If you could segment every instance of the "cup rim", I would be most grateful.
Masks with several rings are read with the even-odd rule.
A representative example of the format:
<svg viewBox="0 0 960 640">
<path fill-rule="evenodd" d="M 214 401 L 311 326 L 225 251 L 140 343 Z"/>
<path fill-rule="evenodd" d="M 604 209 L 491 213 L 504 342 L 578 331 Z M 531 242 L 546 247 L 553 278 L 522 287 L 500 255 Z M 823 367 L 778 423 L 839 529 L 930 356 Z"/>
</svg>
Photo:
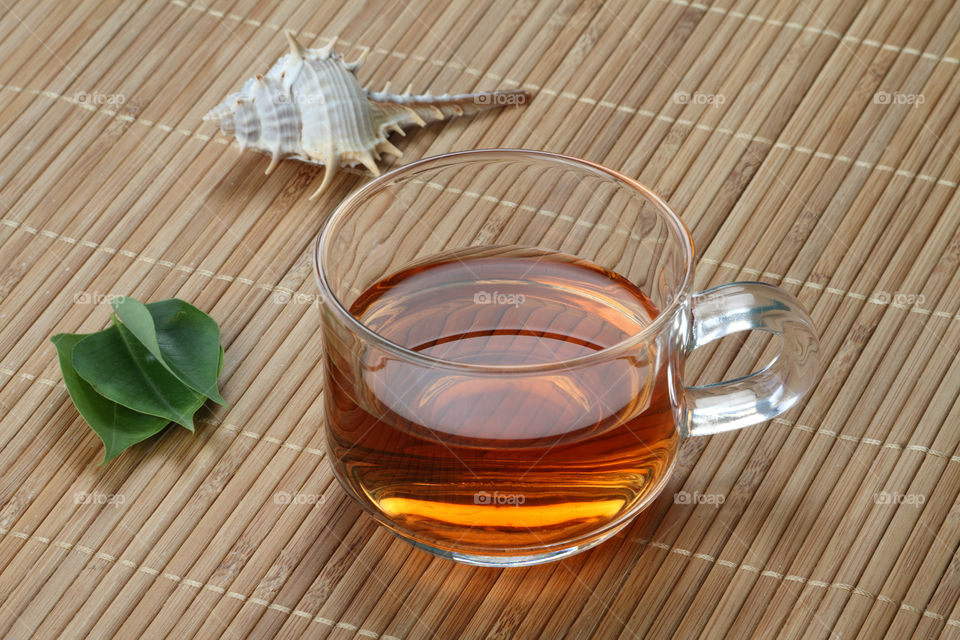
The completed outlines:
<svg viewBox="0 0 960 640">
<path fill-rule="evenodd" d="M 481 373 L 518 373 L 525 374 L 551 371 L 585 365 L 615 357 L 658 334 L 668 321 L 684 303 L 691 287 L 695 253 L 691 234 L 680 218 L 661 197 L 639 182 L 619 172 L 594 162 L 568 155 L 544 151 L 515 148 L 491 148 L 457 151 L 431 156 L 393 168 L 370 181 L 348 195 L 336 208 L 324 225 L 315 242 L 314 255 L 314 273 L 321 291 L 323 304 L 366 340 L 375 344 L 380 348 L 405 360 L 410 360 L 434 367 Z M 675 297 L 667 307 L 660 311 L 648 326 L 615 344 L 595 352 L 569 359 L 536 364 L 514 365 L 483 365 L 444 359 L 417 352 L 391 341 L 369 328 L 349 312 L 334 293 L 321 266 L 323 250 L 335 222 L 347 214 L 361 200 L 377 190 L 385 183 L 424 166 L 453 158 L 480 161 L 486 156 L 501 156 L 505 154 L 520 157 L 529 157 L 580 166 L 604 174 L 639 192 L 660 209 L 668 226 L 680 243 L 685 256 L 685 269 Z"/>
</svg>

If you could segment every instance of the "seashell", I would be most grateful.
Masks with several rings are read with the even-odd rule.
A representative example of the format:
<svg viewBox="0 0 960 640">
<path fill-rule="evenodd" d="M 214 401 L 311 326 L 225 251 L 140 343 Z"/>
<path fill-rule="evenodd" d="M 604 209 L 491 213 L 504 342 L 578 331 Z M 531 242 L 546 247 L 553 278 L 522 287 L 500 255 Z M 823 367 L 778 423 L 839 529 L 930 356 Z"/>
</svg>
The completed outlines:
<svg viewBox="0 0 960 640">
<path fill-rule="evenodd" d="M 215 124 L 226 134 L 236 136 L 242 149 L 249 148 L 270 154 L 271 161 L 265 173 L 270 174 L 282 159 L 290 157 L 325 166 L 324 179 L 311 199 L 323 192 L 330 185 L 338 167 L 363 165 L 374 175 L 381 174 L 377 164 L 382 152 L 400 157 L 403 153 L 387 139 L 390 132 L 404 133 L 404 128 L 452 118 L 510 104 L 524 104 L 531 97 L 525 89 L 439 96 L 390 93 L 389 81 L 382 92 L 372 92 L 361 86 L 355 74 L 366 55 L 349 64 L 332 50 L 336 40 L 321 48 L 304 48 L 294 37 L 292 32 L 287 32 L 291 51 L 279 59 L 267 73 L 247 80 L 240 91 L 230 95 L 202 118 Z"/>
</svg>

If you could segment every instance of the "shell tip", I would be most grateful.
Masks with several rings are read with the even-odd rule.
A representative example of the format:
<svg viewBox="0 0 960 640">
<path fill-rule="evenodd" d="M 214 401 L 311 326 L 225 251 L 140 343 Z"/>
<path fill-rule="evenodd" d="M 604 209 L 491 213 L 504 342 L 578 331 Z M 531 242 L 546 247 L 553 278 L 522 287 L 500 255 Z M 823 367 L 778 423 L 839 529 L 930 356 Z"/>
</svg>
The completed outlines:
<svg viewBox="0 0 960 640">
<path fill-rule="evenodd" d="M 332 182 L 340 161 L 339 156 L 334 153 L 323 160 L 324 172 L 324 176 L 320 186 L 318 188 L 308 199 L 313 200 L 326 190 Z"/>
<path fill-rule="evenodd" d="M 404 106 L 410 117 L 413 122 L 419 126 L 424 126 L 428 123 L 421 117 L 419 113 L 413 109 L 404 105 Z"/>
<path fill-rule="evenodd" d="M 332 53 L 335 46 L 338 40 L 339 36 L 335 34 L 326 45 L 321 48 L 316 50 L 318 55 L 321 57 L 329 57 Z"/>
<path fill-rule="evenodd" d="M 290 45 L 290 51 L 291 55 L 298 59 L 302 59 L 306 52 L 305 48 L 296 40 L 295 35 L 296 32 L 292 30 L 286 30 L 285 34 Z"/>
<path fill-rule="evenodd" d="M 380 170 L 372 154 L 369 151 L 359 155 L 358 159 L 375 177 L 380 175 Z"/>
<path fill-rule="evenodd" d="M 367 58 L 371 50 L 367 47 L 364 47 L 361 52 L 357 59 L 352 62 L 346 63 L 345 61 L 344 65 L 348 70 L 352 71 L 356 71 L 359 67 L 363 65 Z"/>
<path fill-rule="evenodd" d="M 387 153 L 394 156 L 398 158 L 402 157 L 402 151 L 390 142 L 387 140 L 383 140 L 376 145 L 376 149 L 381 152 Z"/>
<path fill-rule="evenodd" d="M 278 165 L 282 158 L 277 152 L 274 152 L 271 157 L 271 161 L 266 170 L 264 175 L 270 175 Z"/>
</svg>

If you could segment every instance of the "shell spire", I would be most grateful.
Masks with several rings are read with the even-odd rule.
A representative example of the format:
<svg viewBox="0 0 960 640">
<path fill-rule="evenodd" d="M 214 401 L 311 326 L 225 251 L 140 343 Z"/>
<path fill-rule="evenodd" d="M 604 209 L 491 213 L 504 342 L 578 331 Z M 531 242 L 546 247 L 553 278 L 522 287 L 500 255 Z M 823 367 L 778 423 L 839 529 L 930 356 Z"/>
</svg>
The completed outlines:
<svg viewBox="0 0 960 640">
<path fill-rule="evenodd" d="M 314 198 L 330 186 L 340 166 L 364 166 L 374 175 L 379 175 L 378 161 L 384 153 L 400 158 L 403 152 L 387 139 L 390 133 L 404 134 L 404 129 L 503 106 L 527 104 L 530 93 L 522 89 L 455 95 L 414 95 L 409 87 L 404 94 L 391 94 L 388 82 L 383 91 L 374 92 L 362 87 L 355 74 L 370 52 L 367 47 L 355 61 L 348 63 L 334 51 L 336 37 L 320 48 L 306 48 L 295 37 L 294 31 L 286 31 L 290 50 L 277 61 L 266 74 L 254 76 L 202 118 L 219 127 L 223 133 L 235 136 L 242 149 L 250 148 L 270 155 L 268 174 L 286 157 L 325 166 L 321 186 L 309 197 Z"/>
<path fill-rule="evenodd" d="M 483 111 L 508 105 L 522 105 L 529 101 L 530 95 L 528 91 L 520 89 L 467 94 L 445 95 L 434 96 L 430 95 L 391 94 L 386 87 L 383 92 L 370 92 L 369 98 L 376 114 L 376 121 L 381 130 L 417 126 L 424 126 L 432 122 L 444 120 L 459 116 L 470 115 Z"/>
</svg>

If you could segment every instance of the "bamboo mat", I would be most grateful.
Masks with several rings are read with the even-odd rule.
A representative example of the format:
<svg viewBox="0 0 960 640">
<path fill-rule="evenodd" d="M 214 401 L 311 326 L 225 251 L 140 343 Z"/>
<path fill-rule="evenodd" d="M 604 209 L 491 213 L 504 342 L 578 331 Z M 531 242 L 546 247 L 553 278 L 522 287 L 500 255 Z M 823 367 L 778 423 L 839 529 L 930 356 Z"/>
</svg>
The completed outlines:
<svg viewBox="0 0 960 640">
<path fill-rule="evenodd" d="M 3 0 L 0 27 L 0 637 L 405 638 L 872 637 L 960 637 L 960 403 L 960 206 L 960 125 L 960 5 L 947 0 L 718 0 L 711 6 L 685 0 L 383 2 L 309 2 L 289 0 Z M 823 375 L 804 405 L 758 428 L 685 442 L 677 471 L 659 500 L 613 540 L 567 561 L 524 569 L 499 570 L 465 567 L 418 552 L 374 525 L 333 482 L 323 451 L 319 325 L 310 253 L 313 239 L 338 201 L 367 178 L 359 171 L 342 173 L 320 201 L 307 202 L 323 171 L 289 161 L 265 177 L 266 157 L 238 150 L 199 119 L 209 108 L 284 52 L 283 28 L 295 28 L 310 45 L 337 35 L 349 59 L 370 48 L 360 80 L 443 93 L 523 86 L 535 93 L 528 106 L 419 129 L 399 142 L 406 161 L 454 149 L 506 146 L 546 149 L 589 158 L 637 177 L 667 199 L 691 228 L 698 248 L 697 288 L 744 278 L 779 284 L 801 298 L 822 331 Z M 205 408 L 195 436 L 174 428 L 101 467 L 102 446 L 69 402 L 48 336 L 61 331 L 88 332 L 107 326 L 110 295 L 152 300 L 178 296 L 209 312 L 222 326 L 226 351 L 222 390 L 231 408 Z M 689 363 L 691 383 L 748 373 L 766 359 L 759 336 L 699 350 Z"/>
</svg>

